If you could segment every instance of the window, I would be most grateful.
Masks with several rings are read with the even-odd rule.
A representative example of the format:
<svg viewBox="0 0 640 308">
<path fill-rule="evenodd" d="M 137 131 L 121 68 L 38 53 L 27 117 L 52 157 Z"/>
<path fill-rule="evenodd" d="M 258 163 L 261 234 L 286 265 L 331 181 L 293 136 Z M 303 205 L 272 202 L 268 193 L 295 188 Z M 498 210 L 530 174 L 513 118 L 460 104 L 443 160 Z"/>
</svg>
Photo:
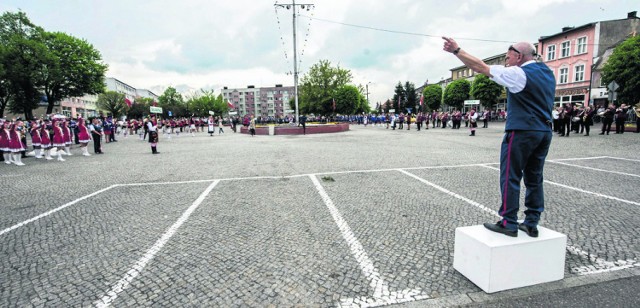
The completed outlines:
<svg viewBox="0 0 640 308">
<path fill-rule="evenodd" d="M 577 41 L 576 54 L 582 54 L 587 52 L 587 37 L 581 37 L 580 39 L 579 37 Z"/>
<path fill-rule="evenodd" d="M 575 82 L 584 81 L 585 65 L 583 64 L 579 65 L 576 65 L 575 68 L 575 76 L 574 80 Z"/>
<path fill-rule="evenodd" d="M 566 41 L 562 43 L 561 48 L 561 58 L 569 57 L 570 55 L 570 41 Z"/>
<path fill-rule="evenodd" d="M 549 45 L 547 49 L 547 61 L 550 61 L 555 60 L 556 46 L 554 45 Z"/>
<path fill-rule="evenodd" d="M 567 83 L 568 79 L 568 68 L 560 68 L 559 71 L 559 82 L 560 84 L 564 84 Z"/>
</svg>

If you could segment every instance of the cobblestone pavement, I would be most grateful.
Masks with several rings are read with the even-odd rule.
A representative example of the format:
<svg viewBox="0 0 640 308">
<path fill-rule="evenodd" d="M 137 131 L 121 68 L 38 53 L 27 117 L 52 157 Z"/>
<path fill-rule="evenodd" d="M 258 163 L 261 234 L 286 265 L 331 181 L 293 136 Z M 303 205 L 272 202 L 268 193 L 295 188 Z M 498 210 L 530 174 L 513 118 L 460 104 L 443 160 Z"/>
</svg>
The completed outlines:
<svg viewBox="0 0 640 308">
<path fill-rule="evenodd" d="M 489 302 L 511 291 L 487 295 L 453 268 L 454 228 L 498 220 L 494 211 L 500 203 L 497 171 L 503 124 L 490 122 L 490 129 L 479 129 L 476 137 L 469 137 L 467 130 L 436 129 L 403 131 L 355 126 L 347 133 L 298 136 L 248 136 L 229 132 L 211 137 L 204 133 L 160 138 L 159 155 L 151 155 L 149 145 L 133 136 L 104 146 L 105 155 L 82 156 L 76 147 L 66 162 L 25 159 L 26 167 L 0 164 L 0 306 L 251 306 L 256 307 L 307 306 L 378 306 L 388 304 L 415 306 L 445 306 Z M 621 135 L 554 137 L 545 170 L 546 209 L 541 225 L 568 235 L 564 282 L 547 284 L 555 286 L 595 283 L 614 273 L 634 277 L 640 275 L 640 135 L 630 133 Z M 516 290 L 520 296 L 541 286 Z"/>
</svg>

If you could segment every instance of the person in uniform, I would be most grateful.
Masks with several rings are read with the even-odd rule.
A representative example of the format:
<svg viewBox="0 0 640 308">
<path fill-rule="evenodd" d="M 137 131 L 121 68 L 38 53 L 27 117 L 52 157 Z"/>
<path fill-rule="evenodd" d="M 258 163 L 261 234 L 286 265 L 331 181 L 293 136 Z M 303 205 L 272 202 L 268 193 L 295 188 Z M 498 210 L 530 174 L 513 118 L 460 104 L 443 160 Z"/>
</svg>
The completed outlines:
<svg viewBox="0 0 640 308">
<path fill-rule="evenodd" d="M 9 129 L 4 127 L 6 126 L 8 122 L 4 119 L 0 118 L 0 153 L 2 153 L 2 159 L 5 163 L 6 164 L 11 164 L 11 157 L 10 152 L 8 147 Z"/>
<path fill-rule="evenodd" d="M 470 124 L 469 125 L 470 131 L 470 135 L 468 136 L 475 136 L 475 134 L 477 126 L 477 121 L 478 115 L 476 112 L 475 108 L 472 108 L 470 111 L 468 116 Z"/>
<path fill-rule="evenodd" d="M 589 106 L 587 106 L 584 111 L 583 118 L 583 123 L 585 134 L 585 136 L 589 136 L 590 131 L 590 127 L 594 124 L 593 122 L 593 118 L 596 110 Z"/>
<path fill-rule="evenodd" d="M 149 135 L 149 142 L 151 145 L 152 154 L 159 154 L 161 153 L 157 151 L 157 144 L 159 140 L 158 134 L 157 129 L 158 131 L 158 123 L 155 116 L 154 114 L 151 118 L 152 119 L 146 123 Z"/>
<path fill-rule="evenodd" d="M 40 130 L 41 146 L 44 152 L 46 161 L 47 160 L 52 160 L 51 154 L 50 151 L 52 147 L 52 142 L 50 133 L 49 128 L 51 124 L 50 120 L 45 120 Z"/>
<path fill-rule="evenodd" d="M 57 148 L 58 161 L 64 161 L 66 160 L 62 158 L 62 154 L 64 150 L 65 146 L 65 142 L 63 129 L 61 126 L 62 121 L 58 119 L 56 119 L 53 123 L 53 147 Z"/>
<path fill-rule="evenodd" d="M 633 108 L 635 112 L 636 116 L 636 129 L 635 133 L 640 133 L 640 102 L 633 107 Z"/>
<path fill-rule="evenodd" d="M 468 67 L 477 72 L 485 75 L 495 82 L 507 88 L 507 108 L 509 112 L 506 122 L 500 157 L 500 185 L 502 204 L 497 212 L 502 218 L 496 223 L 484 223 L 485 229 L 513 237 L 518 237 L 518 229 L 532 237 L 538 237 L 537 226 L 544 208 L 543 175 L 544 164 L 551 143 L 552 133 L 550 126 L 554 104 L 556 83 L 553 71 L 545 63 L 536 61 L 538 56 L 532 43 L 522 42 L 509 46 L 505 59 L 505 66 L 494 65 L 490 66 L 460 48 L 455 40 L 444 37 L 444 51 L 452 53 Z M 518 217 L 521 181 L 523 177 L 526 188 L 525 201 L 524 222 L 518 223 Z"/>
<path fill-rule="evenodd" d="M 78 130 L 78 137 L 81 149 L 83 153 L 82 155 L 85 156 L 91 156 L 88 151 L 88 147 L 87 149 L 88 144 L 91 140 L 91 136 L 89 130 L 86 125 L 84 120 L 79 114 L 78 116 L 78 122 L 77 126 Z"/>
<path fill-rule="evenodd" d="M 608 108 L 601 114 L 600 115 L 602 118 L 602 130 L 600 134 L 601 135 L 605 135 L 605 131 L 607 135 L 609 135 L 613 121 L 614 116 L 616 110 L 614 105 L 610 104 Z"/>
<path fill-rule="evenodd" d="M 92 139 L 94 143 L 94 153 L 97 154 L 105 154 L 102 152 L 101 143 L 101 139 L 103 135 L 102 124 L 99 118 L 94 118 L 91 125 L 89 126 L 89 130 L 91 134 Z"/>
<path fill-rule="evenodd" d="M 255 136 L 256 120 L 254 116 L 252 115 L 250 116 L 249 129 L 252 137 Z"/>
<path fill-rule="evenodd" d="M 621 106 L 615 110 L 615 120 L 616 134 L 623 134 L 625 129 L 626 113 L 627 115 L 628 109 L 628 108 L 626 104 L 621 104 Z"/>
<path fill-rule="evenodd" d="M 38 121 L 32 121 L 30 132 L 31 137 L 32 141 L 32 145 L 34 149 L 36 159 L 40 159 L 42 158 L 42 154 L 41 145 L 42 141 L 41 137 L 40 128 Z"/>
<path fill-rule="evenodd" d="M 74 155 L 70 152 L 70 148 L 72 143 L 72 139 L 71 130 L 69 126 L 69 121 L 63 121 L 62 124 L 63 135 L 64 141 L 65 154 L 68 156 Z"/>
</svg>

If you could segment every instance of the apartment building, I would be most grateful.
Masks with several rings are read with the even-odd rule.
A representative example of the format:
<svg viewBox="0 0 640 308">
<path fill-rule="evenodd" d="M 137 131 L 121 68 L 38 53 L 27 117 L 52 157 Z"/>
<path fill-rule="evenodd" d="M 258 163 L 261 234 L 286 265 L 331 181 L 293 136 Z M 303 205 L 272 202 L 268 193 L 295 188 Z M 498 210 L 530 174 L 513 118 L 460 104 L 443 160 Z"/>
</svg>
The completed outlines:
<svg viewBox="0 0 640 308">
<path fill-rule="evenodd" d="M 602 84 L 598 67 L 602 69 L 602 60 L 605 52 L 628 37 L 637 33 L 640 27 L 640 21 L 635 11 L 629 13 L 626 19 L 593 22 L 576 27 L 564 27 L 560 33 L 540 37 L 537 49 L 543 60 L 554 73 L 557 82 L 555 104 L 576 103 L 587 105 L 595 103 L 606 103 L 608 93 L 606 85 Z"/>
<path fill-rule="evenodd" d="M 294 86 L 289 86 L 285 87 L 277 83 L 274 87 L 267 87 L 257 88 L 253 85 L 249 85 L 245 88 L 238 88 L 230 89 L 226 86 L 221 90 L 224 99 L 228 101 L 234 105 L 234 110 L 239 116 L 250 115 L 265 117 L 273 117 L 277 118 L 294 113 L 289 106 L 289 100 L 294 97 Z"/>
</svg>

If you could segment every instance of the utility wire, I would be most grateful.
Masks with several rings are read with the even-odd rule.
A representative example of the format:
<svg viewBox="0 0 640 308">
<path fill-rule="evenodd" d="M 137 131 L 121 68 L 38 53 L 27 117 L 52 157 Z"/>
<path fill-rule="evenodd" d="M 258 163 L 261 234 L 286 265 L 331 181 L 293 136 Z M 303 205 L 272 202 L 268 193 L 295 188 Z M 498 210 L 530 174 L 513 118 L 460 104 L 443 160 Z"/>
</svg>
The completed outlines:
<svg viewBox="0 0 640 308">
<path fill-rule="evenodd" d="M 303 15 L 298 16 L 307 18 L 324 22 L 338 24 L 351 27 L 366 29 L 384 32 L 416 36 L 429 37 L 441 38 L 443 35 L 434 35 L 419 33 L 401 31 L 391 30 L 366 26 L 351 24 L 329 20 Z M 490 40 L 488 39 L 468 38 L 461 38 L 457 37 L 456 40 L 480 41 L 485 42 L 508 43 L 517 43 L 513 41 Z"/>
</svg>

